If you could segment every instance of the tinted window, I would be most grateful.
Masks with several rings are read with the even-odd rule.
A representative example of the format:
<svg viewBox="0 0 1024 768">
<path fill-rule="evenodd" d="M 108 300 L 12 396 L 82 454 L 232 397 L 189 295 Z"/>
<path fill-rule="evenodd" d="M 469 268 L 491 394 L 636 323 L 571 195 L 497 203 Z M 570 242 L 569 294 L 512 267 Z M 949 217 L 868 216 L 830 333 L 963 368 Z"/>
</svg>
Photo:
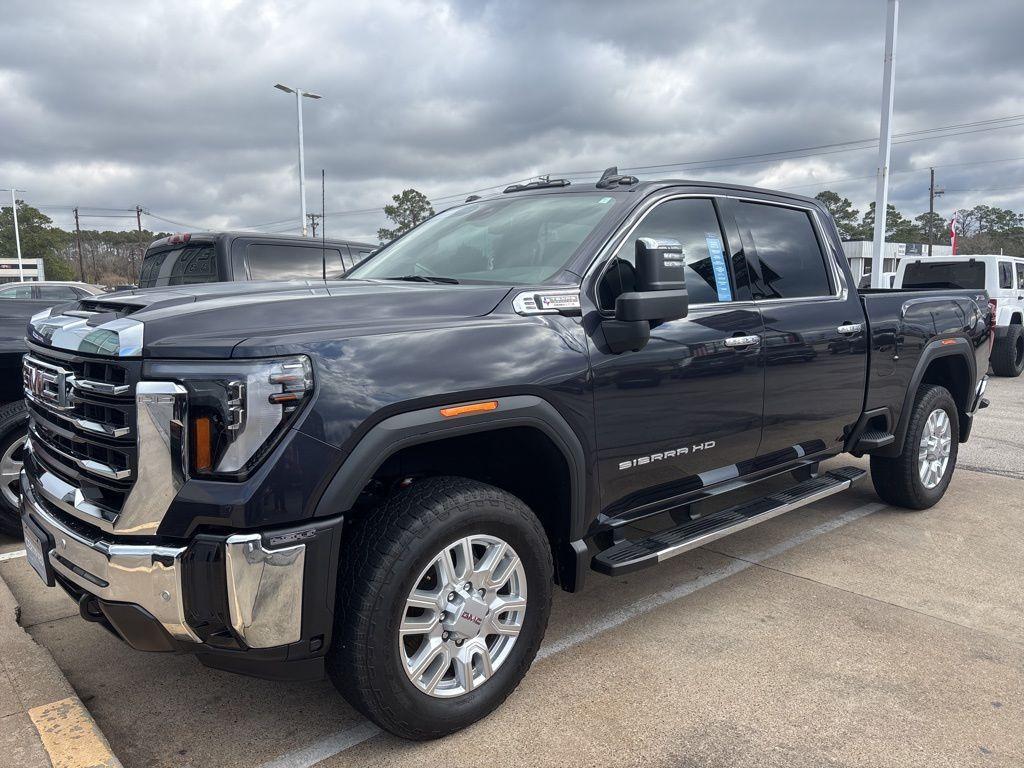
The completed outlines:
<svg viewBox="0 0 1024 768">
<path fill-rule="evenodd" d="M 288 280 L 323 279 L 323 256 L 319 248 L 282 244 L 250 244 L 246 250 L 251 280 Z M 334 251 L 339 259 L 341 255 Z"/>
<path fill-rule="evenodd" d="M 913 262 L 906 266 L 901 287 L 912 289 L 985 289 L 985 267 L 983 262 L 953 262 L 939 263 Z"/>
<path fill-rule="evenodd" d="M 1024 263 L 1017 263 L 1016 267 L 1017 289 L 1024 289 Z"/>
<path fill-rule="evenodd" d="M 399 277 L 411 275 L 442 276 L 465 280 L 513 283 L 541 283 L 557 274 L 614 206 L 615 195 L 567 193 L 509 196 L 470 203 L 446 210 L 427 220 L 356 268 L 351 275 L 354 279 Z"/>
<path fill-rule="evenodd" d="M 620 247 L 606 277 L 610 284 L 602 287 L 602 305 L 609 310 L 614 306 L 614 299 L 619 293 L 632 288 L 625 283 L 631 282 L 632 269 L 635 265 L 635 240 L 642 237 L 676 239 L 682 244 L 686 264 L 685 277 L 690 304 L 698 304 L 732 300 L 732 290 L 724 244 L 712 200 L 687 198 L 665 201 L 650 211 L 635 230 Z"/>
<path fill-rule="evenodd" d="M 74 300 L 78 298 L 78 294 L 74 289 L 69 286 L 38 286 L 39 296 L 42 299 L 57 300 Z"/>
<path fill-rule="evenodd" d="M 338 248 L 324 248 L 323 255 L 326 279 L 339 279 L 344 273 L 351 266 L 351 262 L 347 260 L 347 253 L 343 253 L 348 249 L 339 250 Z M 320 278 L 322 273 L 318 273 L 315 277 Z"/>
<path fill-rule="evenodd" d="M 11 287 L 0 290 L 0 298 L 32 298 L 32 286 L 20 285 L 19 286 Z"/>
<path fill-rule="evenodd" d="M 1014 279 L 1012 265 L 1010 262 L 999 261 L 998 263 L 999 285 L 1000 289 L 1012 289 L 1014 285 Z"/>
<path fill-rule="evenodd" d="M 195 245 L 149 252 L 145 255 L 140 272 L 139 287 L 144 288 L 173 285 L 193 284 L 214 282 L 218 280 L 214 245 Z"/>
<path fill-rule="evenodd" d="M 783 298 L 827 296 L 832 293 L 822 252 L 808 212 L 797 209 L 754 203 L 742 202 L 738 206 L 741 227 L 750 232 L 761 265 L 762 277 L 754 286 L 755 298 Z"/>
</svg>

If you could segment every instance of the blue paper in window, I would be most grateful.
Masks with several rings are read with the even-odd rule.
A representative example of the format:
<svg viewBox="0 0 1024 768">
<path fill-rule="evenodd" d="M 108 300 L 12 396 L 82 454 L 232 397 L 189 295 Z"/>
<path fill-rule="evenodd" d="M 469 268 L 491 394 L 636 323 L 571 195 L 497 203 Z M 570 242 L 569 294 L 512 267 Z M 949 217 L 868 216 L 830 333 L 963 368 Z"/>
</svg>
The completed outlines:
<svg viewBox="0 0 1024 768">
<path fill-rule="evenodd" d="M 706 241 L 713 269 L 719 301 L 732 301 L 728 269 L 724 253 L 724 248 L 720 237 L 714 233 L 707 233 Z"/>
</svg>

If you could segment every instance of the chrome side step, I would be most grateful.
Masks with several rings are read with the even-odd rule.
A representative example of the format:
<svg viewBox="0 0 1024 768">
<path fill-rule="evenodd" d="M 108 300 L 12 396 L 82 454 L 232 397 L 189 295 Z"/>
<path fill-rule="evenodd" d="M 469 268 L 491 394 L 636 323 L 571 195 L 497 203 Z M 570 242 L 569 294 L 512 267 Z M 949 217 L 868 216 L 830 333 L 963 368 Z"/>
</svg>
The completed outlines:
<svg viewBox="0 0 1024 768">
<path fill-rule="evenodd" d="M 782 491 L 711 514 L 652 535 L 644 539 L 623 541 L 599 553 L 593 558 L 591 568 L 608 575 L 621 575 L 657 563 L 790 511 L 843 491 L 867 474 L 865 470 L 849 466 L 835 469 Z"/>
</svg>

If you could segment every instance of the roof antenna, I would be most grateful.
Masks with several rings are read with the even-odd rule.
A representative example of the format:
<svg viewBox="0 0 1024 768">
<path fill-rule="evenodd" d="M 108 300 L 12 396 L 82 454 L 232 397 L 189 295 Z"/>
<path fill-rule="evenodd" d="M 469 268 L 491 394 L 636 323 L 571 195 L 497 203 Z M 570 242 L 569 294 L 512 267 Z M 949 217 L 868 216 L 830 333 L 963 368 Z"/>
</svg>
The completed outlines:
<svg viewBox="0 0 1024 768">
<path fill-rule="evenodd" d="M 619 175 L 617 166 L 613 166 L 606 169 L 595 186 L 600 189 L 608 189 L 618 185 L 629 186 L 639 183 L 638 177 L 627 175 Z"/>
</svg>

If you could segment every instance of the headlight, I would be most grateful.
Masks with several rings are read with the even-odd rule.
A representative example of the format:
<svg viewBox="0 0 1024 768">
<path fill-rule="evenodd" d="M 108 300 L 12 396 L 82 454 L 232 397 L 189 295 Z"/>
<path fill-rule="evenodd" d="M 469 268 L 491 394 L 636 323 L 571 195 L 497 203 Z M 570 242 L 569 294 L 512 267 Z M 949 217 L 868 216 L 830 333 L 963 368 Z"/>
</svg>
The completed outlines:
<svg viewBox="0 0 1024 768">
<path fill-rule="evenodd" d="M 160 361 L 147 363 L 146 378 L 173 380 L 183 385 L 188 393 L 185 423 L 188 469 L 192 476 L 212 478 L 221 477 L 238 477 L 254 467 L 283 433 L 313 391 L 312 367 L 306 355 L 280 359 L 224 362 Z"/>
</svg>

